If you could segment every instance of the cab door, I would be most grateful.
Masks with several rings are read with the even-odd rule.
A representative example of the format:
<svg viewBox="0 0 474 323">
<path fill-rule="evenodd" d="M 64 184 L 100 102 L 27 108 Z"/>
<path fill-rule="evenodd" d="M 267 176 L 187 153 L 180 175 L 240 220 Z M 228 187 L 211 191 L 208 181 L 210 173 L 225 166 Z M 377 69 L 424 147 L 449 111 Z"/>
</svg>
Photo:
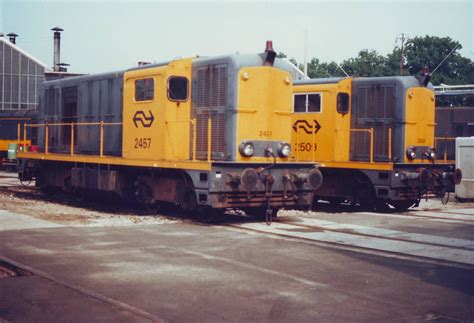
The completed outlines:
<svg viewBox="0 0 474 323">
<path fill-rule="evenodd" d="M 159 127 L 163 119 L 163 113 L 166 97 L 166 85 L 164 79 L 164 67 L 148 68 L 126 72 L 124 76 L 124 95 L 123 128 L 123 157 L 130 159 L 153 160 L 161 159 L 163 156 L 163 146 L 162 135 L 163 127 Z"/>
</svg>

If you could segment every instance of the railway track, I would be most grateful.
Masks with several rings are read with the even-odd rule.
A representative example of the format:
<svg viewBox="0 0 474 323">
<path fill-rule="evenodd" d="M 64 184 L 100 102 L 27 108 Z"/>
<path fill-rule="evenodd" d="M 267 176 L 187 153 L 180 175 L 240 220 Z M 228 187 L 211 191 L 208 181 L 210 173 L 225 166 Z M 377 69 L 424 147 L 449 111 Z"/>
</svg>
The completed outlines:
<svg viewBox="0 0 474 323">
<path fill-rule="evenodd" d="M 394 230 L 346 223 L 342 223 L 306 217 L 283 217 L 269 226 L 264 223 L 253 223 L 249 222 L 233 224 L 229 224 L 232 228 L 271 235 L 276 237 L 280 237 L 345 249 L 350 249 L 358 252 L 371 253 L 388 257 L 402 258 L 426 262 L 467 267 L 471 269 L 474 267 L 474 240 L 463 239 Z M 364 213 L 365 216 L 379 216 L 410 219 L 417 219 L 428 222 L 432 221 L 439 222 L 440 220 L 449 221 L 443 217 L 434 217 L 407 214 L 403 215 L 395 214 Z M 464 214 L 469 220 L 449 219 L 450 223 L 457 225 L 461 223 L 474 226 L 474 211 L 472 215 Z"/>
</svg>

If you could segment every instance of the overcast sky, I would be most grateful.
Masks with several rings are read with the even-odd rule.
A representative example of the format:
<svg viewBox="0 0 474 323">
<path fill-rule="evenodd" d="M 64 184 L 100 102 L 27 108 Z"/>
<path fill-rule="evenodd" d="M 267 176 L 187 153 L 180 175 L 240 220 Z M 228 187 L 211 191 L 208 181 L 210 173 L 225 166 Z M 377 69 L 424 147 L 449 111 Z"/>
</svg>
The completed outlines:
<svg viewBox="0 0 474 323">
<path fill-rule="evenodd" d="M 48 65 L 52 67 L 53 45 L 51 28 L 57 26 L 63 27 L 61 61 L 71 64 L 70 72 L 94 73 L 122 69 L 135 65 L 139 61 L 160 61 L 198 55 L 205 56 L 239 52 L 250 53 L 263 51 L 266 40 L 273 40 L 275 50 L 283 52 L 302 63 L 305 53 L 305 30 L 307 30 L 307 58 L 317 57 L 323 61 L 340 61 L 357 55 L 358 51 L 365 48 L 374 49 L 385 55 L 393 49 L 396 37 L 403 32 L 413 37 L 426 35 L 447 36 L 462 43 L 461 55 L 474 59 L 474 0 L 456 1 L 315 1 L 305 2 L 283 1 L 218 1 L 214 2 L 192 1 L 86 1 L 34 1 L 0 0 L 0 33 L 14 32 L 18 34 L 17 45 Z"/>
</svg>

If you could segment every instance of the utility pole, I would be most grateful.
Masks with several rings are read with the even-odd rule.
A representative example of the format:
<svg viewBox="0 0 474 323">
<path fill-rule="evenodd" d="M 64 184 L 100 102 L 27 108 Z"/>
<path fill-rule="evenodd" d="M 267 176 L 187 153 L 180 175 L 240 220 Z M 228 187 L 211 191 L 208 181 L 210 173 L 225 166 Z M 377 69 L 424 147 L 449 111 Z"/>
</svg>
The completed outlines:
<svg viewBox="0 0 474 323">
<path fill-rule="evenodd" d="M 403 74 L 404 56 L 404 46 L 409 39 L 409 35 L 404 33 L 402 33 L 398 35 L 395 41 L 396 43 L 399 39 L 401 42 L 401 44 L 400 49 L 401 47 L 400 54 L 400 76 L 404 75 Z"/>
<path fill-rule="evenodd" d="M 307 29 L 305 29 L 305 42 L 304 59 L 304 72 L 305 76 L 308 76 L 307 65 Z"/>
</svg>

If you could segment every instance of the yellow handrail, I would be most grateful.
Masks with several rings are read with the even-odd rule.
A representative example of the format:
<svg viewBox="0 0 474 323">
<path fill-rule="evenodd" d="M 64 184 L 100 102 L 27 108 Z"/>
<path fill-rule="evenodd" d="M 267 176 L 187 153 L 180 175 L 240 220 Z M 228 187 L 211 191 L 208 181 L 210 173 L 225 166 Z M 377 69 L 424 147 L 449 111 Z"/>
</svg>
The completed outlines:
<svg viewBox="0 0 474 323">
<path fill-rule="evenodd" d="M 196 119 L 192 119 L 191 122 L 193 126 L 193 148 L 192 146 L 193 159 L 191 160 L 196 161 L 196 144 L 197 140 L 196 135 L 197 137 L 197 132 Z"/>
<path fill-rule="evenodd" d="M 374 163 L 373 158 L 374 149 L 373 145 L 374 137 L 374 132 L 373 128 L 368 128 L 370 129 L 335 129 L 336 132 L 340 131 L 359 132 L 368 132 L 370 136 L 370 163 Z"/>
<path fill-rule="evenodd" d="M 210 162 L 211 160 L 211 145 L 212 125 L 212 121 L 210 117 L 208 119 L 208 140 L 207 142 L 208 146 L 207 157 L 207 161 Z"/>
<path fill-rule="evenodd" d="M 436 141 L 438 140 L 442 140 L 449 141 L 447 140 L 453 141 L 457 138 L 455 137 L 450 137 L 444 136 L 446 137 L 436 137 L 434 138 L 435 142 L 435 149 L 437 149 L 437 146 Z M 447 162 L 447 145 L 445 142 L 444 156 L 443 160 L 445 161 L 443 162 Z"/>
<path fill-rule="evenodd" d="M 49 154 L 49 127 L 54 126 L 71 126 L 70 154 L 70 155 L 74 155 L 75 134 L 74 127 L 77 126 L 93 126 L 97 125 L 100 126 L 100 157 L 104 157 L 104 126 L 109 126 L 122 125 L 122 122 L 114 122 L 106 123 L 102 121 L 98 122 L 81 122 L 77 123 L 73 122 L 66 123 L 62 122 L 58 123 L 29 124 L 24 123 L 24 132 L 23 141 L 25 147 L 27 140 L 27 127 L 36 128 L 45 127 L 45 154 Z"/>
</svg>

